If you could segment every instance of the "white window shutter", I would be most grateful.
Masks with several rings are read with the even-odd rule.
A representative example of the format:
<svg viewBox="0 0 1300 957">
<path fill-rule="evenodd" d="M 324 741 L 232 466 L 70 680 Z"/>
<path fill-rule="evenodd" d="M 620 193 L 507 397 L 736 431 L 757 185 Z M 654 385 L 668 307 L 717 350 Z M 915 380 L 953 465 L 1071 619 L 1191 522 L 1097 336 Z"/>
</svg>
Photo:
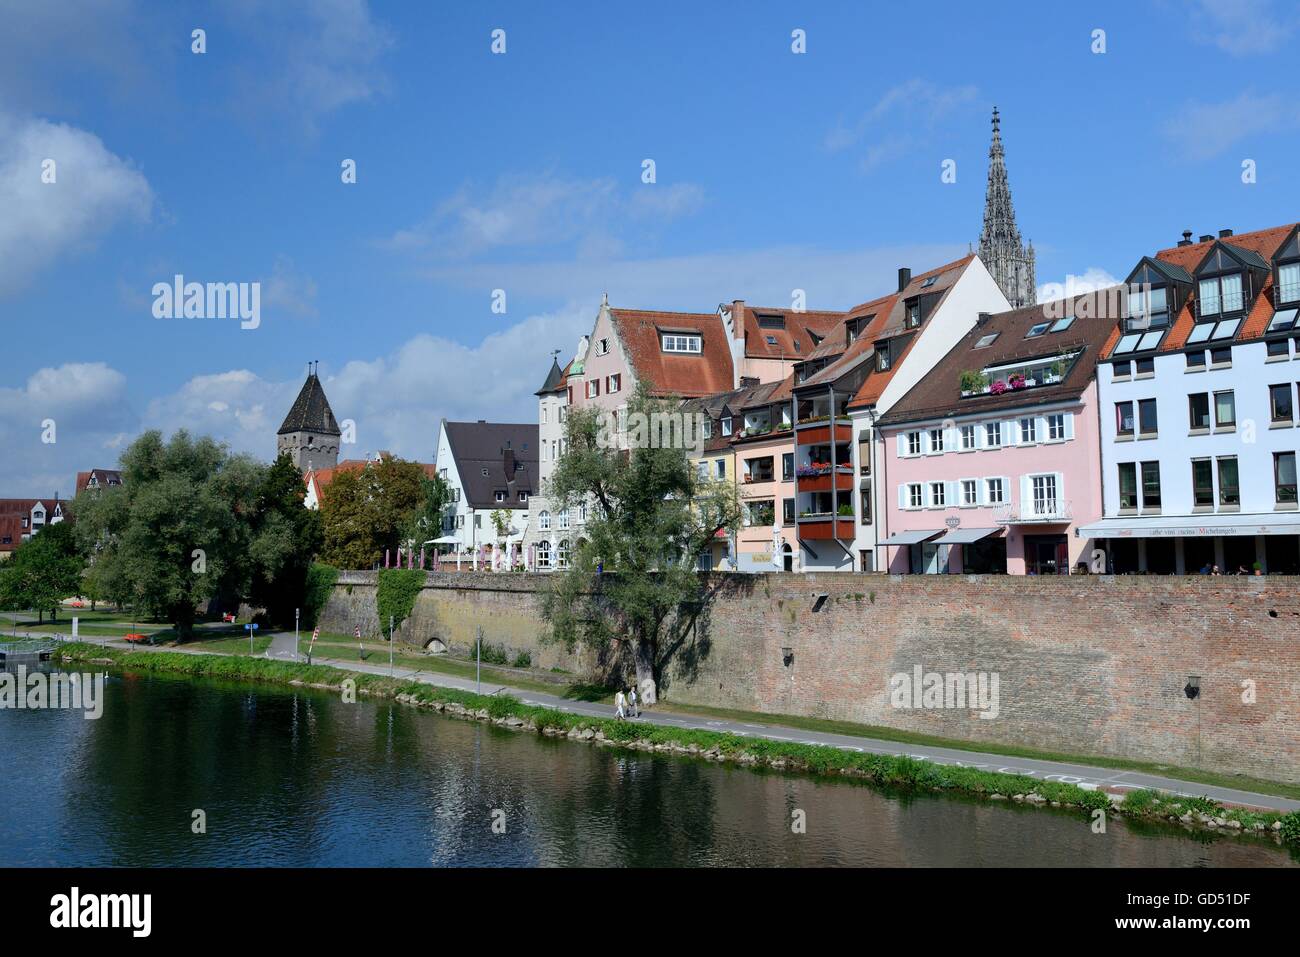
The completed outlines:
<svg viewBox="0 0 1300 957">
<path fill-rule="evenodd" d="M 901 432 L 896 436 L 897 448 L 897 456 L 901 458 L 906 454 L 905 433 Z"/>
<path fill-rule="evenodd" d="M 960 504 L 958 497 L 959 482 L 955 480 L 951 480 L 946 483 L 945 498 L 945 503 L 949 508 Z"/>
<path fill-rule="evenodd" d="M 1074 438 L 1074 413 L 1067 412 L 1063 414 L 1064 424 L 1064 434 L 1066 439 L 1070 440 Z"/>
<path fill-rule="evenodd" d="M 1030 479 L 1028 475 L 1022 475 L 1020 479 L 1019 502 L 1019 508 L 1023 511 L 1032 501 L 1032 496 L 1030 483 Z"/>
<path fill-rule="evenodd" d="M 1003 428 L 1003 441 L 1005 445 L 1019 445 L 1021 440 L 1019 419 L 1011 419 L 1004 423 Z"/>
<path fill-rule="evenodd" d="M 905 484 L 899 484 L 898 489 L 898 503 L 900 509 L 905 509 L 909 507 L 907 485 Z"/>
<path fill-rule="evenodd" d="M 1038 441 L 1045 441 L 1049 435 L 1047 427 L 1047 416 L 1038 416 L 1035 420 L 1036 437 Z"/>
</svg>

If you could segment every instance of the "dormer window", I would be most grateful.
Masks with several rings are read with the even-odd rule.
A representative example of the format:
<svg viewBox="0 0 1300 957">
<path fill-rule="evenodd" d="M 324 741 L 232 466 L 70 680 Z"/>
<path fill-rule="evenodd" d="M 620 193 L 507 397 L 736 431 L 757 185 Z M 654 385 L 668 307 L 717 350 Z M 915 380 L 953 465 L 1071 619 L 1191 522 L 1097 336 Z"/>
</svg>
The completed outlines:
<svg viewBox="0 0 1300 957">
<path fill-rule="evenodd" d="M 768 334 L 765 338 L 766 343 L 771 346 L 777 346 L 777 341 L 776 337 Z"/>
<path fill-rule="evenodd" d="M 1129 329 L 1161 328 L 1169 324 L 1168 291 L 1166 287 L 1143 284 L 1129 292 Z"/>
<path fill-rule="evenodd" d="M 1278 267 L 1278 291 L 1277 302 L 1282 303 L 1300 303 L 1300 263 L 1290 263 Z"/>
<path fill-rule="evenodd" d="M 721 424 L 722 434 L 724 437 L 732 435 L 732 417 L 728 415 L 721 418 Z"/>
<path fill-rule="evenodd" d="M 1241 311 L 1244 307 L 1242 276 L 1239 272 L 1200 280 L 1198 288 L 1199 311 L 1200 317 L 1216 317 L 1220 315 Z"/>
<path fill-rule="evenodd" d="M 785 329 L 785 318 L 783 313 L 756 313 L 759 327 L 766 329 Z"/>
<path fill-rule="evenodd" d="M 886 340 L 876 344 L 875 348 L 876 352 L 876 367 L 877 371 L 886 371 L 891 367 L 892 359 L 891 354 L 890 341 Z"/>
<path fill-rule="evenodd" d="M 661 338 L 663 352 L 682 353 L 702 353 L 702 337 L 698 335 L 664 334 Z"/>
<path fill-rule="evenodd" d="M 906 328 L 917 328 L 921 323 L 921 304 L 919 299 L 908 304 L 906 314 Z"/>
</svg>

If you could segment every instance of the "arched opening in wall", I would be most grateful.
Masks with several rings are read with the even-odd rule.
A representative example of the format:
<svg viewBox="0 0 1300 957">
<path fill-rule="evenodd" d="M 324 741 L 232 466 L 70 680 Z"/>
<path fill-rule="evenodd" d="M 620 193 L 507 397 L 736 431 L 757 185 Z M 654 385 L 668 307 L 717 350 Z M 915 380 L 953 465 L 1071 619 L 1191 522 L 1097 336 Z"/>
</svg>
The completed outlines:
<svg viewBox="0 0 1300 957">
<path fill-rule="evenodd" d="M 787 542 L 782 546 L 782 552 L 783 570 L 786 572 L 793 572 L 793 553 L 791 545 Z"/>
<path fill-rule="evenodd" d="M 445 654 L 448 650 L 447 645 L 440 639 L 435 637 L 428 640 L 424 646 L 424 650 L 433 654 Z"/>
</svg>

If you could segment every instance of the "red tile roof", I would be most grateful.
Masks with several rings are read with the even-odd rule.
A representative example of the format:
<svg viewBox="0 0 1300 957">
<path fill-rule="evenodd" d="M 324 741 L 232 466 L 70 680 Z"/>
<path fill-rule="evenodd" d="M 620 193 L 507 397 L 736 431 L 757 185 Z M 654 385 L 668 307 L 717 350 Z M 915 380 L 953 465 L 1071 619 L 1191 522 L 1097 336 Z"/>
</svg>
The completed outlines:
<svg viewBox="0 0 1300 957">
<path fill-rule="evenodd" d="M 750 306 L 740 301 L 733 303 L 733 322 L 736 321 L 735 308 L 740 307 L 746 357 L 782 359 L 807 356 L 813 352 L 816 340 L 826 339 L 848 314 L 842 311 L 798 311 L 773 307 Z M 783 325 L 782 329 L 761 326 L 760 315 L 781 318 Z M 775 343 L 768 343 L 768 337 L 774 339 Z"/>
<path fill-rule="evenodd" d="M 610 308 L 609 313 L 616 332 L 633 367 L 636 377 L 653 396 L 698 397 L 731 390 L 734 385 L 732 361 L 728 336 L 721 319 L 716 313 L 702 314 L 622 309 Z M 660 331 L 684 332 L 701 335 L 701 350 L 700 354 L 666 353 L 662 350 Z"/>
</svg>

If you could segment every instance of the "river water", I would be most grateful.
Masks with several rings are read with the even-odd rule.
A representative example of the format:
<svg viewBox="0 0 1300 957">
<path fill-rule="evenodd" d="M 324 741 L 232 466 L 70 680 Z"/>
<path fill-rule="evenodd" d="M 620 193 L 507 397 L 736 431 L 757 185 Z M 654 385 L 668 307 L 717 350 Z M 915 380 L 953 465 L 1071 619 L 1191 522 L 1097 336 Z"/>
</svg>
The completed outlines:
<svg viewBox="0 0 1300 957">
<path fill-rule="evenodd" d="M 336 695 L 127 673 L 109 676 L 99 720 L 70 711 L 0 710 L 0 866 L 191 865 L 406 866 L 1018 866 L 1297 866 L 1297 854 L 1265 843 L 1226 836 L 1193 838 L 1178 830 L 1110 822 L 1105 834 L 1094 834 L 1083 814 L 945 797 L 886 794 L 860 783 L 746 770 L 680 758 L 611 750 L 451 719 L 390 703 L 344 704 Z M 198 810 L 206 833 L 194 833 Z"/>
</svg>

